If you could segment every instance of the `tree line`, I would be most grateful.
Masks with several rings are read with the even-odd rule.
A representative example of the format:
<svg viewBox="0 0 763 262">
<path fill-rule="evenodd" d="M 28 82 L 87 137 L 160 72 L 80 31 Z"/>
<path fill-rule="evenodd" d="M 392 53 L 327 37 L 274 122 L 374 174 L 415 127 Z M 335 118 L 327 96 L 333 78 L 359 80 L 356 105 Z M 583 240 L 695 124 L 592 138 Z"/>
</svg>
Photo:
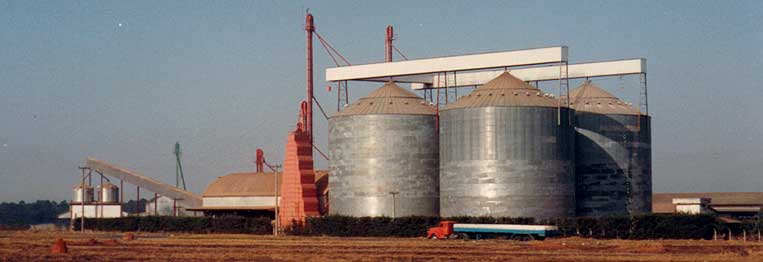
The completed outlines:
<svg viewBox="0 0 763 262">
<path fill-rule="evenodd" d="M 0 203 L 0 228 L 25 228 L 31 225 L 53 223 L 65 223 L 66 221 L 57 219 L 59 215 L 69 211 L 69 204 L 67 201 L 37 200 L 38 201 L 28 203 L 24 201 L 14 202 L 4 202 Z M 123 204 L 123 211 L 129 214 L 133 214 L 137 212 L 144 213 L 148 199 L 142 199 L 137 202 L 137 210 L 135 200 L 131 200 Z"/>
<path fill-rule="evenodd" d="M 68 211 L 69 204 L 65 201 L 58 202 L 49 200 L 36 200 L 38 201 L 28 203 L 24 201 L 16 202 L 4 202 L 0 203 L 0 225 L 8 227 L 23 227 L 34 224 L 55 223 L 58 221 L 58 215 Z"/>
</svg>

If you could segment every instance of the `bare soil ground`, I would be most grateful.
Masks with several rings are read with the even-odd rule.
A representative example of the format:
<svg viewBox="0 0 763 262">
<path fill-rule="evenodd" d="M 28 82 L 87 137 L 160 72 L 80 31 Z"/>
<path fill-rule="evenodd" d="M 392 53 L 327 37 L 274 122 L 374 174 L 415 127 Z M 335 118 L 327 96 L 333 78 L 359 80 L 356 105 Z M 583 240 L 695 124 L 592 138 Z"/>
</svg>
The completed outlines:
<svg viewBox="0 0 763 262">
<path fill-rule="evenodd" d="M 684 240 L 661 240 L 643 241 L 570 238 L 549 239 L 542 241 L 519 242 L 508 240 L 430 240 L 422 238 L 348 238 L 326 237 L 281 237 L 242 235 L 213 235 L 137 233 L 135 241 L 122 240 L 124 233 L 78 233 L 47 231 L 0 231 L 0 261 L 196 261 L 763 261 L 763 242 Z M 57 238 L 64 238 L 70 253 L 53 255 L 49 251 Z"/>
</svg>

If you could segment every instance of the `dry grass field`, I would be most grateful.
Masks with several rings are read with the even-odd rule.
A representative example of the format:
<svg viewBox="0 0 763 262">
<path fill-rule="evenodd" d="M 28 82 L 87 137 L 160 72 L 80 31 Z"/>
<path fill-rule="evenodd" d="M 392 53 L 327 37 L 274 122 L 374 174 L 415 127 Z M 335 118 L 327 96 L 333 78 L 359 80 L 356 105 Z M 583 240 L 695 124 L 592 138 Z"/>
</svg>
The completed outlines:
<svg viewBox="0 0 763 262">
<path fill-rule="evenodd" d="M 77 233 L 46 231 L 0 231 L 0 261 L 120 261 L 124 260 L 141 261 L 361 261 L 763 261 L 763 242 L 723 241 L 671 240 L 648 241 L 602 240 L 574 238 L 551 239 L 544 241 L 518 242 L 509 240 L 483 240 L 477 241 L 380 238 L 294 237 L 280 237 L 240 235 L 149 234 L 139 233 L 136 240 L 124 241 L 121 233 Z M 57 238 L 62 238 L 67 242 L 69 254 L 50 254 L 51 247 Z"/>
</svg>

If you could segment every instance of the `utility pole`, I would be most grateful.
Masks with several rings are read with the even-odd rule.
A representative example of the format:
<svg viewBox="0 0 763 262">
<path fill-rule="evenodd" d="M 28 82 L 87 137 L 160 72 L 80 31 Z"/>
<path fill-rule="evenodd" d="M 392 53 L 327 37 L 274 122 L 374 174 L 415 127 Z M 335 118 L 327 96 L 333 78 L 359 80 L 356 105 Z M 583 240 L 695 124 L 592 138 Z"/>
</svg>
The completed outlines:
<svg viewBox="0 0 763 262">
<path fill-rule="evenodd" d="M 182 188 L 183 190 L 187 190 L 185 182 L 184 177 L 182 166 L 180 158 L 181 154 L 181 150 L 179 142 L 176 142 L 173 153 L 176 157 L 176 187 L 180 188 L 181 183 L 182 184 Z"/>
<path fill-rule="evenodd" d="M 136 197 L 135 212 L 137 216 L 140 216 L 141 212 L 139 211 L 141 202 L 140 193 L 140 186 L 136 186 Z M 146 211 L 148 210 L 143 210 Z"/>
<path fill-rule="evenodd" d="M 82 180 L 80 188 L 81 192 L 80 199 L 81 210 L 80 219 L 80 232 L 84 232 L 85 220 L 85 210 L 84 203 L 86 199 L 87 195 L 87 189 L 85 186 L 85 177 L 90 177 L 91 172 L 90 168 L 86 167 L 78 167 L 81 171 L 82 176 Z M 85 170 L 89 171 L 88 172 L 87 175 L 85 174 Z"/>
<path fill-rule="evenodd" d="M 176 142 L 174 150 L 174 153 L 176 157 L 176 187 L 179 188 L 182 181 L 182 186 L 183 190 L 187 190 L 180 158 L 181 154 L 181 150 L 179 142 Z M 173 198 L 173 216 L 178 216 L 177 207 L 177 200 Z M 158 195 L 155 199 L 155 210 L 158 203 Z"/>
<path fill-rule="evenodd" d="M 391 194 L 393 199 L 393 213 L 392 215 L 393 219 L 396 218 L 396 195 L 400 193 L 399 192 L 393 191 L 388 193 Z"/>
<path fill-rule="evenodd" d="M 279 179 L 277 171 L 273 173 L 274 177 L 275 198 L 275 220 L 274 233 L 273 231 L 274 236 L 278 236 L 278 232 L 280 228 L 279 207 L 279 188 L 278 184 Z"/>
</svg>

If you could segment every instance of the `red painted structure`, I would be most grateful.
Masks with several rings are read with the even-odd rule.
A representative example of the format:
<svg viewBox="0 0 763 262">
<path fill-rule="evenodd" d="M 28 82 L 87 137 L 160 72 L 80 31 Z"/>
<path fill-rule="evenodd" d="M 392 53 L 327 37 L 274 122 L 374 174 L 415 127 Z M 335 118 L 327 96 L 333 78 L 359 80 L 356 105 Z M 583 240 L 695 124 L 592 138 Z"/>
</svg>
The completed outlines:
<svg viewBox="0 0 763 262">
<path fill-rule="evenodd" d="M 305 26 L 306 36 L 306 72 L 307 100 L 307 106 L 305 127 L 305 131 L 308 137 L 308 141 L 312 144 L 313 140 L 313 116 L 312 112 L 313 106 L 313 97 L 314 99 L 313 90 L 313 51 L 312 47 L 313 33 L 315 30 L 312 14 L 308 13 L 306 16 L 306 22 Z"/>
<path fill-rule="evenodd" d="M 314 97 L 313 90 L 313 50 L 312 46 L 313 34 L 315 30 L 313 15 L 309 13 L 306 16 L 305 28 L 306 34 L 306 99 L 300 103 L 300 114 L 296 129 L 288 134 L 285 152 L 282 180 L 280 190 L 280 199 L 278 207 L 278 226 L 288 227 L 293 221 L 302 222 L 309 216 L 319 216 L 319 203 L 316 190 L 313 157 L 313 101 Z"/>
<path fill-rule="evenodd" d="M 392 62 L 393 58 L 392 54 L 393 48 L 392 44 L 394 36 L 393 29 L 393 28 L 390 24 L 386 29 L 385 51 L 385 61 L 388 62 Z"/>
<path fill-rule="evenodd" d="M 304 122 L 307 118 L 306 113 L 306 107 L 307 103 L 303 100 L 300 119 L 295 130 L 288 135 L 285 150 L 284 166 L 280 191 L 279 212 L 279 226 L 288 227 L 293 221 L 304 222 L 305 218 L 309 216 L 319 216 L 319 205 L 315 183 L 315 176 L 313 164 L 312 149 L 312 144 L 309 140 L 309 134 L 304 127 Z"/>
<path fill-rule="evenodd" d="M 264 173 L 264 163 L 265 165 L 264 156 L 264 151 L 258 148 L 256 151 L 256 172 L 259 173 Z"/>
</svg>

